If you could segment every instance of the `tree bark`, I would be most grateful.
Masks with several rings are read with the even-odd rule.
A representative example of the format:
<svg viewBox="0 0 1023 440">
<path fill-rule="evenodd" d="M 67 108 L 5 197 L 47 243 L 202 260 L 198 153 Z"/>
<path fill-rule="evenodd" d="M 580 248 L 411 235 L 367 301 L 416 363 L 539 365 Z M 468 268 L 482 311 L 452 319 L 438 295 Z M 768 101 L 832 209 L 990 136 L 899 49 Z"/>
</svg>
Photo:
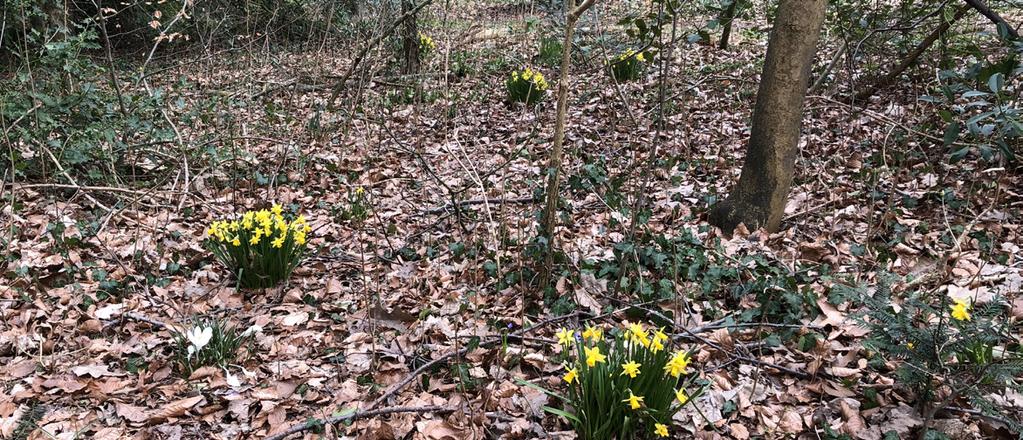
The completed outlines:
<svg viewBox="0 0 1023 440">
<path fill-rule="evenodd" d="M 558 206 L 560 174 L 561 169 L 567 112 L 567 102 L 569 82 L 568 73 L 570 66 L 573 36 L 576 23 L 580 17 L 588 8 L 592 6 L 595 0 L 585 0 L 576 8 L 572 0 L 565 0 L 569 11 L 566 17 L 565 34 L 563 41 L 558 86 L 558 97 L 556 115 L 556 121 L 553 145 L 547 169 L 548 177 L 546 188 L 546 199 L 545 208 L 543 212 L 541 236 L 546 240 L 544 266 L 541 272 L 541 284 L 546 288 L 549 284 L 553 262 Z"/>
<path fill-rule="evenodd" d="M 772 232 L 779 229 L 791 183 L 800 134 L 803 105 L 821 27 L 825 16 L 826 0 L 780 0 L 774 25 L 771 33 L 756 102 L 752 118 L 751 136 L 740 178 L 727 199 L 713 208 L 709 217 L 710 222 L 729 234 L 741 223 L 752 229 L 762 227 Z"/>
<path fill-rule="evenodd" d="M 724 10 L 722 15 L 723 27 L 721 38 L 719 42 L 719 49 L 726 50 L 729 45 L 729 41 L 733 23 L 736 13 L 739 0 L 732 0 L 728 7 Z"/>
<path fill-rule="evenodd" d="M 420 59 L 420 50 L 418 26 L 418 13 L 413 13 L 409 18 L 404 21 L 402 32 L 403 57 L 401 70 L 403 74 L 412 75 L 419 73 Z M 411 0 L 401 0 L 402 15 L 407 14 L 415 7 Z"/>
</svg>

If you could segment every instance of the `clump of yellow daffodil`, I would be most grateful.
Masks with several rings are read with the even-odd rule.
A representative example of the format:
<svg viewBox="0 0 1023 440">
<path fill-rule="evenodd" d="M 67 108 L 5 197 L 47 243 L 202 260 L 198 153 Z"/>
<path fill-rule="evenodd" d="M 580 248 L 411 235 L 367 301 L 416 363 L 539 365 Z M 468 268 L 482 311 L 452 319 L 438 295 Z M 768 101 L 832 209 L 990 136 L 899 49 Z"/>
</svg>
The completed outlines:
<svg viewBox="0 0 1023 440">
<path fill-rule="evenodd" d="M 431 53 L 436 49 L 436 45 L 433 39 L 429 36 L 423 33 L 419 33 L 418 37 L 419 39 L 419 44 L 420 56 L 424 58 Z"/>
<path fill-rule="evenodd" d="M 647 60 L 646 54 L 641 51 L 638 52 L 631 48 L 610 59 L 608 62 L 610 72 L 616 81 L 622 82 L 635 80 L 641 77 L 643 68 Z"/>
<path fill-rule="evenodd" d="M 220 262 L 233 272 L 242 288 L 259 288 L 272 287 L 289 276 L 301 259 L 311 228 L 303 215 L 286 219 L 282 205 L 274 204 L 271 208 L 245 212 L 233 219 L 213 221 L 206 229 L 206 245 Z"/>
<path fill-rule="evenodd" d="M 561 382 L 568 388 L 566 393 L 548 393 L 566 401 L 565 410 L 551 409 L 554 413 L 564 415 L 572 422 L 580 438 L 593 438 L 592 433 L 602 430 L 605 434 L 600 438 L 645 438 L 670 436 L 672 416 L 691 400 L 689 391 L 699 392 L 687 371 L 691 363 L 690 352 L 672 348 L 672 340 L 663 328 L 651 328 L 639 323 L 626 322 L 620 327 L 606 331 L 600 325 L 588 325 L 580 329 L 561 327 L 554 333 L 565 365 Z"/>
<path fill-rule="evenodd" d="M 520 71 L 513 71 L 506 82 L 509 100 L 513 102 L 520 102 L 528 105 L 532 105 L 540 101 L 544 96 L 549 86 L 542 73 L 527 67 Z"/>
</svg>

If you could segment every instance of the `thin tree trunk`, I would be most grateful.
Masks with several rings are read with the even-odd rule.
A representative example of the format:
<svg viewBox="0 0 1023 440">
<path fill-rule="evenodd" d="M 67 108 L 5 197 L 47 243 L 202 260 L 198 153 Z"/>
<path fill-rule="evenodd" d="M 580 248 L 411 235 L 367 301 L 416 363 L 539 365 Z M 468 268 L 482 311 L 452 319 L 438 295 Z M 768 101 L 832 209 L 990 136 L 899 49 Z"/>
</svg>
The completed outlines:
<svg viewBox="0 0 1023 440">
<path fill-rule="evenodd" d="M 836 53 L 825 69 L 810 88 L 809 91 L 811 94 L 824 84 L 827 78 L 834 69 L 838 62 L 845 53 L 848 47 L 848 44 L 843 44 Z"/>
<path fill-rule="evenodd" d="M 99 18 L 101 34 L 103 38 L 105 53 L 109 66 L 109 75 L 112 87 L 114 88 L 118 104 L 122 115 L 127 116 L 127 110 L 122 95 L 121 89 L 118 78 L 116 74 L 116 68 L 112 54 L 111 45 L 107 30 L 105 17 L 102 5 L 102 1 L 99 2 L 93 1 L 93 5 L 97 8 Z"/>
<path fill-rule="evenodd" d="M 418 14 L 411 14 L 411 16 L 404 21 L 402 33 L 403 48 L 402 73 L 408 75 L 419 74 L 420 58 L 420 50 L 418 26 Z M 414 7 L 412 0 L 401 0 L 401 6 L 403 15 L 407 13 Z"/>
<path fill-rule="evenodd" d="M 751 229 L 763 227 L 769 231 L 775 231 L 779 228 L 791 183 L 800 134 L 803 105 L 821 27 L 825 18 L 826 0 L 780 0 L 774 25 L 770 35 L 763 71 L 752 118 L 751 136 L 740 178 L 727 199 L 714 207 L 709 216 L 709 221 L 730 235 L 741 222 Z"/>
<path fill-rule="evenodd" d="M 731 0 L 731 2 L 727 8 L 723 11 L 722 18 L 723 24 L 724 26 L 718 48 L 724 50 L 728 48 L 730 36 L 732 29 L 732 27 L 736 13 L 739 0 Z"/>
<path fill-rule="evenodd" d="M 567 104 L 569 81 L 568 72 L 570 67 L 573 36 L 576 23 L 580 17 L 588 8 L 592 6 L 595 0 L 586 0 L 576 8 L 572 0 L 564 0 L 568 3 L 567 10 L 571 10 L 566 17 L 565 34 L 562 47 L 562 57 L 558 85 L 558 96 L 555 131 L 553 145 L 547 169 L 548 177 L 546 192 L 546 201 L 543 216 L 541 235 L 546 239 L 545 248 L 545 259 L 541 274 L 541 284 L 545 287 L 549 286 L 553 262 L 558 206 L 560 174 L 561 170 L 567 111 Z"/>
<path fill-rule="evenodd" d="M 942 23 L 929 34 L 897 65 L 890 71 L 886 74 L 875 80 L 873 84 L 855 95 L 853 101 L 862 101 L 874 95 L 877 91 L 890 85 L 907 69 L 914 64 L 919 57 L 936 42 L 938 38 L 963 16 L 969 8 L 964 5 L 958 8 L 951 20 L 946 20 L 942 19 Z"/>
</svg>

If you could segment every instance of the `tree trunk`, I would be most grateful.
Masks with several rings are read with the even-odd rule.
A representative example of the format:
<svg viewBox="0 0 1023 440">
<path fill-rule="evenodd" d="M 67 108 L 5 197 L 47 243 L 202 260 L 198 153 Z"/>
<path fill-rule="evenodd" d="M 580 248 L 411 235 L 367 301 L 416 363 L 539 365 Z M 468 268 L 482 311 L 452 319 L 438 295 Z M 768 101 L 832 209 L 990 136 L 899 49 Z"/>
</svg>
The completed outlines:
<svg viewBox="0 0 1023 440">
<path fill-rule="evenodd" d="M 569 11 L 566 17 L 565 32 L 562 48 L 562 56 L 559 74 L 555 132 L 552 148 L 547 169 L 548 177 L 546 189 L 546 201 L 542 218 L 541 235 L 546 240 L 544 266 L 541 272 L 541 285 L 545 287 L 549 286 L 553 262 L 555 240 L 555 231 L 557 220 L 560 173 L 561 169 L 567 112 L 568 84 L 569 80 L 568 73 L 570 66 L 573 36 L 576 23 L 582 14 L 593 4 L 595 0 L 585 0 L 576 8 L 573 0 L 565 0 Z"/>
<path fill-rule="evenodd" d="M 728 198 L 713 208 L 708 220 L 730 234 L 740 222 L 751 229 L 763 227 L 769 231 L 777 231 L 780 225 L 792 179 L 800 132 L 803 104 L 820 31 L 825 16 L 826 0 L 780 0 L 774 25 L 771 33 L 754 111 L 748 149 L 739 181 L 733 188 Z"/>
<path fill-rule="evenodd" d="M 420 65 L 420 45 L 418 27 L 418 14 L 413 12 L 413 15 L 404 21 L 402 32 L 403 49 L 401 70 L 403 74 L 410 75 L 418 74 Z M 408 14 L 415 6 L 411 0 L 401 0 L 402 14 Z"/>
<path fill-rule="evenodd" d="M 728 48 L 730 36 L 734 19 L 737 11 L 738 2 L 742 0 L 731 0 L 731 2 L 727 8 L 723 11 L 722 18 L 723 29 L 720 42 L 719 43 L 719 49 L 724 50 Z"/>
</svg>

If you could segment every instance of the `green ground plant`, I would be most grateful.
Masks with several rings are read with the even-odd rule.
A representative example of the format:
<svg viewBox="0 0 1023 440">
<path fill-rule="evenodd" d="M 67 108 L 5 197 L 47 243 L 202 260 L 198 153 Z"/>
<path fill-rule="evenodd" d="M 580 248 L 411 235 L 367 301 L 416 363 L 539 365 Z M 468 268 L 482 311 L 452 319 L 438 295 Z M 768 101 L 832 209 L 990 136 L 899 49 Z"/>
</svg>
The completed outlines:
<svg viewBox="0 0 1023 440">
<path fill-rule="evenodd" d="M 541 64 L 550 67 L 555 67 L 559 66 L 561 59 L 563 47 L 562 41 L 556 37 L 550 36 L 541 38 L 538 42 L 537 52 L 537 61 Z"/>
<path fill-rule="evenodd" d="M 544 389 L 528 382 L 522 383 L 539 389 L 563 402 L 564 409 L 545 407 L 546 411 L 567 419 L 572 425 L 581 440 L 670 437 L 672 417 L 703 390 L 687 372 L 691 360 L 690 353 L 680 349 L 672 351 L 670 338 L 661 329 L 647 329 L 642 324 L 626 322 L 622 328 L 616 328 L 606 338 L 602 328 L 587 326 L 582 332 L 563 328 L 556 332 L 566 370 L 562 378 L 566 386 L 564 394 Z"/>
<path fill-rule="evenodd" d="M 236 361 L 240 349 L 251 340 L 252 335 L 257 329 L 250 329 L 240 333 L 228 320 L 206 317 L 194 317 L 186 328 L 171 331 L 174 351 L 173 358 L 180 374 L 187 378 L 196 370 L 205 366 L 213 366 L 224 368 Z"/>
<path fill-rule="evenodd" d="M 880 366 L 889 361 L 896 362 L 898 383 L 909 390 L 926 422 L 930 422 L 937 412 L 957 402 L 965 402 L 986 415 L 1012 421 L 1010 417 L 990 399 L 992 395 L 1004 395 L 1008 390 L 1022 391 L 1023 358 L 1018 340 L 1013 337 L 1009 305 L 1000 299 L 977 305 L 969 298 L 951 299 L 947 294 L 910 291 L 896 299 L 891 290 L 893 277 L 883 278 L 872 295 L 865 289 L 857 290 L 864 307 L 859 319 L 870 329 L 870 336 L 863 345 L 877 355 L 870 365 Z M 1022 433 L 1023 424 L 1014 420 L 1012 429 Z"/>
<path fill-rule="evenodd" d="M 282 206 L 274 204 L 270 210 L 249 211 L 244 213 L 236 219 L 215 221 L 207 228 L 205 245 L 223 265 L 234 274 L 241 288 L 265 288 L 272 287 L 287 279 L 300 262 L 304 254 L 307 235 L 310 229 L 304 216 L 300 215 L 293 220 L 288 220 L 284 217 Z"/>
<path fill-rule="evenodd" d="M 548 89 L 548 85 L 542 73 L 527 67 L 520 71 L 513 71 L 506 82 L 508 97 L 510 102 L 524 103 L 528 106 L 534 105 L 542 100 L 545 96 L 544 92 Z"/>
<path fill-rule="evenodd" d="M 647 56 L 643 51 L 638 52 L 633 49 L 628 49 L 615 57 L 608 62 L 610 73 L 616 81 L 623 82 L 633 81 L 642 77 L 642 73 L 647 61 Z"/>
<path fill-rule="evenodd" d="M 354 190 L 350 190 L 346 206 L 342 207 L 340 211 L 340 220 L 347 221 L 358 223 L 365 221 L 371 213 L 372 206 L 370 204 L 368 195 L 364 187 L 358 185 Z"/>
<path fill-rule="evenodd" d="M 431 54 L 436 50 L 436 45 L 434 41 L 430 36 L 423 33 L 419 33 L 419 45 L 420 57 L 424 59 Z"/>
</svg>

